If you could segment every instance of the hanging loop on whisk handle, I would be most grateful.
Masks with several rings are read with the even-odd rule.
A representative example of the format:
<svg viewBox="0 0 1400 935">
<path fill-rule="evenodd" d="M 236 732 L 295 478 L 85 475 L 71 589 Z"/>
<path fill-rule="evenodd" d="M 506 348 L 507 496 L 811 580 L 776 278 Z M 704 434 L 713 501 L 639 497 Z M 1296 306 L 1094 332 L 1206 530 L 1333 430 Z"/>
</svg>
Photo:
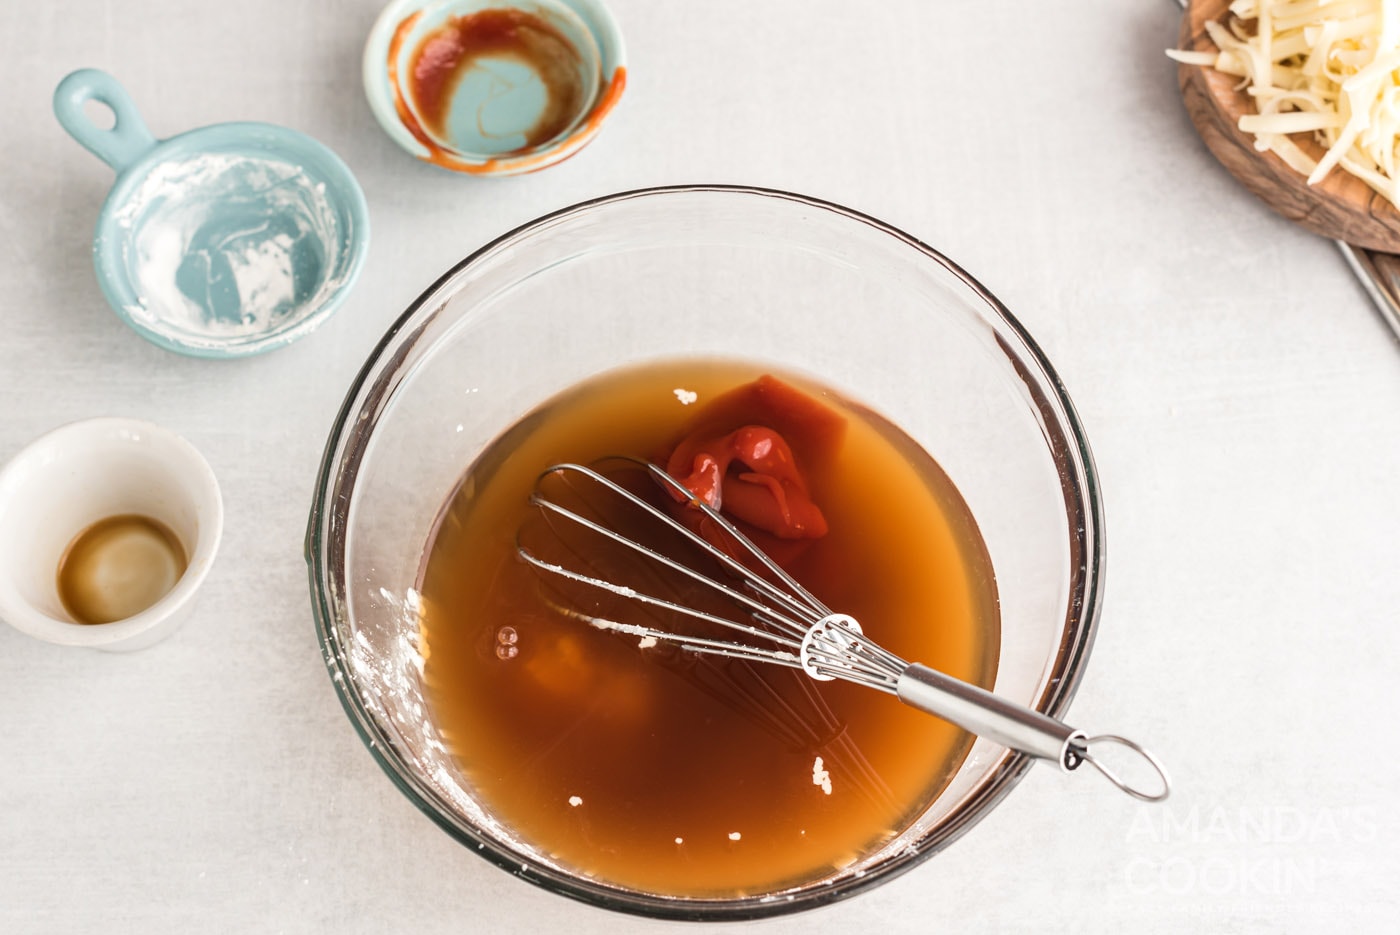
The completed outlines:
<svg viewBox="0 0 1400 935">
<path fill-rule="evenodd" d="M 1140 746 L 1124 738 L 1108 735 L 1093 738 L 1045 714 L 1011 703 L 984 689 L 953 678 L 921 664 L 911 664 L 901 674 L 896 684 L 896 695 L 906 704 L 947 720 L 973 733 L 1027 754 L 1056 762 L 1062 771 L 1068 772 L 1087 762 L 1123 791 L 1143 801 L 1161 801 L 1169 795 L 1170 784 L 1165 770 L 1157 759 Z M 1114 743 L 1129 749 L 1142 757 L 1161 780 L 1161 792 L 1145 792 L 1131 785 L 1092 752 L 1090 747 L 1103 743 Z"/>
<path fill-rule="evenodd" d="M 1170 779 L 1164 766 L 1152 753 L 1133 741 L 1117 735 L 1098 735 L 1086 738 L 1072 750 L 1079 762 L 1088 763 L 1116 787 L 1136 799 L 1147 802 L 1161 802 L 1170 795 Z M 1118 771 L 1103 761 L 1102 750 L 1103 746 L 1115 746 L 1122 747 L 1142 760 L 1155 772 L 1161 787 L 1159 791 L 1145 791 L 1122 777 Z M 1069 767 L 1074 768 L 1078 762 Z"/>
</svg>

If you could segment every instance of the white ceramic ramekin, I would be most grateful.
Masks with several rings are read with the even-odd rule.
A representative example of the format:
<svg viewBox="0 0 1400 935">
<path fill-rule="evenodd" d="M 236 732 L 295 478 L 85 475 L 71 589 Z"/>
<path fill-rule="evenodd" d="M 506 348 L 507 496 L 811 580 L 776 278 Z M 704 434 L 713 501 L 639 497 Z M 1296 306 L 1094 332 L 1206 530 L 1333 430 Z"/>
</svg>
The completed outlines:
<svg viewBox="0 0 1400 935">
<path fill-rule="evenodd" d="M 213 563 L 222 531 L 223 507 L 218 482 L 204 457 L 181 436 L 151 423 L 123 418 L 98 418 L 65 425 L 38 438 L 0 468 L 0 619 L 31 636 L 58 644 L 124 651 L 146 647 L 171 634 L 188 616 L 195 595 Z M 56 572 L 67 545 L 84 529 L 102 518 L 137 513 L 160 521 L 179 537 L 189 565 L 173 589 L 151 607 L 131 617 L 102 625 L 75 623 L 59 601 Z"/>
</svg>

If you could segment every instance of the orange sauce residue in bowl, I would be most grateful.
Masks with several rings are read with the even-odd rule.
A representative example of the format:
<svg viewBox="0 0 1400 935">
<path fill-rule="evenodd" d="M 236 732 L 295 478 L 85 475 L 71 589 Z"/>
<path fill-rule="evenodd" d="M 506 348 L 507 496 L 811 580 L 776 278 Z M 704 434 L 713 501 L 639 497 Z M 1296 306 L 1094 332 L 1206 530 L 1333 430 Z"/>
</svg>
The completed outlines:
<svg viewBox="0 0 1400 935">
<path fill-rule="evenodd" d="M 481 58 L 490 55 L 519 60 L 538 76 L 547 95 L 544 110 L 534 125 L 526 131 L 524 150 L 554 138 L 571 124 L 584 107 L 583 86 L 578 75 L 580 56 L 568 39 L 546 20 L 523 10 L 504 8 L 483 10 L 447 20 L 422 40 L 411 59 L 411 91 L 428 130 L 445 137 L 452 96 L 460 80 Z"/>
<path fill-rule="evenodd" d="M 409 130 L 431 151 L 443 153 L 451 144 L 449 123 L 455 94 L 464 76 L 490 57 L 518 61 L 537 77 L 544 92 L 544 104 L 535 122 L 524 131 L 524 144 L 500 157 L 524 153 L 563 134 L 589 107 L 580 73 L 580 53 L 560 30 L 538 15 L 514 8 L 493 8 L 450 18 L 423 37 L 411 54 L 405 84 L 414 106 L 411 111 L 405 106 L 396 65 L 405 36 L 420 17 L 418 13 L 401 23 L 391 44 L 389 64 L 401 119 Z"/>
</svg>

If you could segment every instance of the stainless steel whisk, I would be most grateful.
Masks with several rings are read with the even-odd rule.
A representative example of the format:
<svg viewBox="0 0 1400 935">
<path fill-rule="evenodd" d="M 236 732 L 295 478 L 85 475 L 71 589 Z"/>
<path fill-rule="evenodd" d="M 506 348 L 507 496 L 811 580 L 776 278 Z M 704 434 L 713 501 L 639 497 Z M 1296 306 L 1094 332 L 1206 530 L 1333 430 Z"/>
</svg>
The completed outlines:
<svg viewBox="0 0 1400 935">
<path fill-rule="evenodd" d="M 909 663 L 865 636 L 856 619 L 830 610 L 720 514 L 653 463 L 621 457 L 609 460 L 639 469 L 663 489 L 702 511 L 734 546 L 735 554 L 726 552 L 642 496 L 594 468 L 572 463 L 553 465 L 542 474 L 531 501 L 548 520 L 564 520 L 570 529 L 595 535 L 656 567 L 680 575 L 727 602 L 740 613 L 729 615 L 694 606 L 609 579 L 605 573 L 583 571 L 541 558 L 521 537 L 517 550 L 521 558 L 542 572 L 662 612 L 720 628 L 735 639 L 718 639 L 594 616 L 574 607 L 560 609 L 599 628 L 681 647 L 685 652 L 799 668 L 816 681 L 844 680 L 892 694 L 906 704 L 1018 751 L 1055 762 L 1067 773 L 1088 762 L 1118 788 L 1137 799 L 1154 803 L 1168 798 L 1171 781 L 1159 760 L 1135 742 L 1116 735 L 1090 736 L 1040 712 L 1010 702 L 990 692 L 917 663 Z M 548 478 L 583 482 L 568 489 L 585 505 L 597 504 L 600 497 L 659 524 L 702 552 L 729 576 L 729 581 L 614 529 L 607 509 L 562 504 L 543 489 Z M 1161 790 L 1145 791 L 1123 778 L 1093 751 L 1115 744 L 1141 757 L 1160 779 Z M 763 570 L 761 575 L 737 556 L 743 556 Z"/>
</svg>

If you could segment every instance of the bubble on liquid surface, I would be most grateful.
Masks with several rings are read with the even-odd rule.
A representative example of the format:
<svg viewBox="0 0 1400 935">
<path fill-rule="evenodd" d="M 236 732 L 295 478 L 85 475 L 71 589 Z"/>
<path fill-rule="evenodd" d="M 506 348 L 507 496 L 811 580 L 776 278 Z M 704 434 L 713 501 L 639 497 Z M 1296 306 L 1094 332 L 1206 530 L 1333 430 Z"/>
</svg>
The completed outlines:
<svg viewBox="0 0 1400 935">
<path fill-rule="evenodd" d="M 515 658 L 519 652 L 517 631 L 511 626 L 501 626 L 496 633 L 496 654 L 499 659 L 508 660 Z"/>
<path fill-rule="evenodd" d="M 287 327 L 313 313 L 341 284 L 348 268 L 348 237 L 321 183 L 297 165 L 267 157 L 225 153 L 208 153 L 160 164 L 147 175 L 115 216 L 118 225 L 131 230 L 124 248 L 127 272 L 141 305 L 126 310 L 139 323 L 184 343 L 214 345 Z"/>
</svg>

